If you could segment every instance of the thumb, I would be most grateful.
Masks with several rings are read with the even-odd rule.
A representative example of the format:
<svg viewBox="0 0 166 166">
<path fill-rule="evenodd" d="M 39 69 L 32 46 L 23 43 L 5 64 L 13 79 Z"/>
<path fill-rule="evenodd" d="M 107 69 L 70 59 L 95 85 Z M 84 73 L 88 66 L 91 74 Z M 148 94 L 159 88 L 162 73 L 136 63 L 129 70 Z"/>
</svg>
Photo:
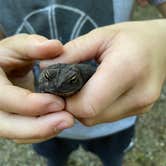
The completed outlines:
<svg viewBox="0 0 166 166">
<path fill-rule="evenodd" d="M 0 56 L 6 55 L 5 56 L 5 57 L 9 55 L 10 57 L 10 58 L 22 60 L 26 60 L 45 59 L 49 59 L 54 57 L 62 53 L 63 51 L 63 47 L 59 40 L 49 40 L 43 36 L 37 35 L 19 34 L 11 37 L 6 38 L 1 41 L 0 42 Z M 4 59 L 2 58 L 1 58 L 2 60 Z"/>
<path fill-rule="evenodd" d="M 49 65 L 57 63 L 79 63 L 92 59 L 98 59 L 99 56 L 103 54 L 104 50 L 105 51 L 108 44 L 109 43 L 110 43 L 117 32 L 118 31 L 112 28 L 114 26 L 106 26 L 108 27 L 100 28 L 96 29 L 86 34 L 71 41 L 64 45 L 64 52 L 58 57 L 57 57 L 53 60 L 49 60 L 41 62 L 41 67 L 44 68 L 48 66 Z"/>
</svg>

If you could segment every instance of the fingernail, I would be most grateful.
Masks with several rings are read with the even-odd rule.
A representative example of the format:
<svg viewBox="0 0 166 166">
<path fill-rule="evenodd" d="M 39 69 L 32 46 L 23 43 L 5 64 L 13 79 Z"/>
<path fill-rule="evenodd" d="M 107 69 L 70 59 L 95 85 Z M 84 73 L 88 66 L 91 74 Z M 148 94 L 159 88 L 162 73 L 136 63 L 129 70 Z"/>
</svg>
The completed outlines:
<svg viewBox="0 0 166 166">
<path fill-rule="evenodd" d="M 69 125 L 66 121 L 62 121 L 64 122 L 60 122 L 56 127 L 56 130 L 63 130 L 69 127 Z"/>
<path fill-rule="evenodd" d="M 60 111 L 64 109 L 64 103 L 62 101 L 59 101 L 55 102 L 49 105 L 48 107 L 48 111 L 51 112 Z"/>
</svg>

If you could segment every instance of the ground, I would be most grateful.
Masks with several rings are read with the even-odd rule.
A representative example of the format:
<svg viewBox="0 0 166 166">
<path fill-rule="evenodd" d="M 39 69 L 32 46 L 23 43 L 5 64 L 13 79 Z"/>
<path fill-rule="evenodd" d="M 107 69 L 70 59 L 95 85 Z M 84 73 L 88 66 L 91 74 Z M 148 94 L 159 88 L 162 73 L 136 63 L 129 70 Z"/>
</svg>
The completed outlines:
<svg viewBox="0 0 166 166">
<path fill-rule="evenodd" d="M 166 166 L 166 127 L 165 123 L 166 115 L 166 87 L 164 87 L 162 94 L 159 101 L 155 104 L 151 112 L 145 114 L 140 117 L 137 123 L 136 132 L 136 140 L 135 138 L 136 143 L 134 148 L 126 154 L 124 162 L 124 166 Z M 0 166 L 46 166 L 45 160 L 34 153 L 32 149 L 31 145 L 19 145 L 14 143 L 10 140 L 0 139 Z M 102 166 L 102 165 L 98 158 L 92 154 L 84 151 L 80 146 L 79 149 L 71 154 L 70 158 L 68 161 L 68 166 Z M 133 19 L 135 20 L 146 19 L 151 19 L 156 18 L 161 16 L 159 14 L 154 7 L 149 6 L 143 9 L 137 7 L 135 11 Z"/>
</svg>

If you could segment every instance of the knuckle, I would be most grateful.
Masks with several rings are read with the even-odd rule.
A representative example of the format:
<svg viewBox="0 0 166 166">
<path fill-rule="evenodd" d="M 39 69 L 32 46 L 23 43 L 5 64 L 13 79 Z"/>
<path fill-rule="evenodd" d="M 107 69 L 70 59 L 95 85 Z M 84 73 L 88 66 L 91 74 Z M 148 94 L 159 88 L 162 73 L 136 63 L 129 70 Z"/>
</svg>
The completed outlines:
<svg viewBox="0 0 166 166">
<path fill-rule="evenodd" d="M 82 102 L 77 102 L 80 104 L 76 104 L 76 105 L 68 99 L 68 101 L 66 107 L 69 112 L 73 114 L 77 117 L 82 118 L 91 118 L 97 115 L 97 110 L 93 103 L 94 102 L 87 101 L 87 99 L 80 101 Z"/>
<path fill-rule="evenodd" d="M 131 40 L 131 35 L 129 35 L 127 31 L 120 29 L 114 29 L 115 33 L 116 31 L 116 36 L 115 36 L 117 41 L 121 43 L 131 43 L 132 39 Z"/>
<path fill-rule="evenodd" d="M 91 118 L 86 118 L 88 119 L 84 119 L 81 121 L 85 126 L 90 127 L 96 124 L 94 120 Z"/>
<path fill-rule="evenodd" d="M 92 118 L 96 116 L 97 114 L 97 110 L 92 104 L 88 104 L 88 105 L 85 110 L 84 113 L 87 118 Z"/>
</svg>

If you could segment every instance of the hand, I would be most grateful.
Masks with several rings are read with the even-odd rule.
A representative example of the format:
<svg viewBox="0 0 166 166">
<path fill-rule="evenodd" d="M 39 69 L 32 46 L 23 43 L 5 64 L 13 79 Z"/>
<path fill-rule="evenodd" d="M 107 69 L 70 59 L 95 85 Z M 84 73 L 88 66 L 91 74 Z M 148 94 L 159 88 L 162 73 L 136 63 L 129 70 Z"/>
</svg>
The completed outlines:
<svg viewBox="0 0 166 166">
<path fill-rule="evenodd" d="M 148 111 L 159 97 L 162 86 L 165 79 L 166 71 L 166 35 L 165 31 L 166 27 L 166 21 L 164 20 L 148 21 L 124 23 L 100 28 L 93 31 L 66 44 L 64 47 L 64 53 L 55 59 L 53 63 L 63 62 L 66 63 L 78 63 L 86 60 L 95 59 L 100 64 L 96 72 L 86 84 L 80 92 L 66 100 L 66 110 L 73 114 L 77 118 L 86 125 L 94 125 L 98 123 L 109 122 L 116 121 L 129 116 L 138 115 Z M 52 62 L 48 61 L 42 63 L 41 66 L 44 67 Z"/>
<path fill-rule="evenodd" d="M 32 35 L 20 34 L 5 39 L 0 41 L 0 136 L 5 138 L 14 139 L 16 142 L 25 143 L 39 142 L 54 136 L 59 133 L 63 129 L 72 126 L 73 122 L 73 117 L 67 112 L 62 111 L 64 108 L 64 101 L 59 97 L 49 94 L 45 94 L 33 93 L 34 86 L 33 77 L 32 71 L 31 71 L 34 61 L 40 59 L 49 59 L 57 56 L 63 52 L 63 46 L 59 41 L 55 40 L 49 40 L 41 36 L 36 35 Z"/>
</svg>

